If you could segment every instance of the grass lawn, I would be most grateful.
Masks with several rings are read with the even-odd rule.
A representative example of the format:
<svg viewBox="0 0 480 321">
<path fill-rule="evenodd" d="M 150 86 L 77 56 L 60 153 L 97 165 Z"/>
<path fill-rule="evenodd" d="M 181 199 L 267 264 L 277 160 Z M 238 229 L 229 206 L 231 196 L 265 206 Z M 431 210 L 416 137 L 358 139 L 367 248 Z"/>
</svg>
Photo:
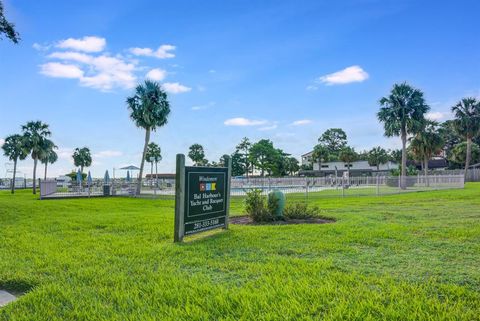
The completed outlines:
<svg viewBox="0 0 480 321">
<path fill-rule="evenodd" d="M 249 226 L 231 226 L 230 230 L 211 233 L 209 237 L 195 237 L 182 244 L 172 244 L 174 202 L 170 200 L 118 198 L 39 201 L 25 191 L 12 196 L 7 192 L 0 192 L 0 289 L 27 293 L 17 301 L 0 309 L 0 320 L 307 320 L 314 319 L 337 320 L 480 320 L 480 184 L 471 183 L 463 190 L 438 191 L 374 197 L 323 198 L 311 193 L 308 200 L 320 207 L 323 215 L 336 218 L 337 223 L 318 225 Z M 242 198 L 232 198 L 232 214 L 242 214 Z"/>
</svg>

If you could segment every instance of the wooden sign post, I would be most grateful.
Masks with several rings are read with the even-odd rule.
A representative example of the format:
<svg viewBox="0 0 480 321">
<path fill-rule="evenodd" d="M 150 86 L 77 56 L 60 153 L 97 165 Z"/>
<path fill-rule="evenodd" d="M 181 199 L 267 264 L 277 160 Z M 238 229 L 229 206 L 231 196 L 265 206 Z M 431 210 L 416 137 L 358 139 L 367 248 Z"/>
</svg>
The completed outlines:
<svg viewBox="0 0 480 321">
<path fill-rule="evenodd" d="M 185 156 L 178 153 L 177 158 L 176 170 L 175 221 L 174 242 L 181 242 L 185 236 L 220 227 L 227 229 L 228 225 L 230 200 L 231 161 L 228 157 L 228 167 L 185 167 Z"/>
</svg>

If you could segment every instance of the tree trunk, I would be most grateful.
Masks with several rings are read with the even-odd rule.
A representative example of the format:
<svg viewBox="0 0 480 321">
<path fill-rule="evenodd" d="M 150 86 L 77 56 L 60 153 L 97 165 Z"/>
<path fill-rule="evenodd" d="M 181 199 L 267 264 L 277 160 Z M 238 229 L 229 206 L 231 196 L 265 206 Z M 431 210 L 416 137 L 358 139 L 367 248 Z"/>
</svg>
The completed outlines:
<svg viewBox="0 0 480 321">
<path fill-rule="evenodd" d="M 158 163 L 156 160 L 155 165 L 156 174 L 155 179 L 155 188 L 159 187 L 158 186 Z"/>
<path fill-rule="evenodd" d="M 150 188 L 154 187 L 153 186 L 153 160 L 151 163 L 151 173 L 150 184 Z"/>
<path fill-rule="evenodd" d="M 424 167 L 425 181 L 427 188 L 429 185 L 429 181 L 428 174 L 429 166 L 428 164 L 429 158 L 426 154 L 424 157 Z"/>
<path fill-rule="evenodd" d="M 401 133 L 402 147 L 402 158 L 401 167 L 400 188 L 405 190 L 406 186 L 406 168 L 407 156 L 406 143 L 407 137 L 405 128 L 404 130 L 403 128 Z"/>
<path fill-rule="evenodd" d="M 33 177 L 33 194 L 36 194 L 36 176 L 37 162 L 38 160 L 35 156 L 34 160 Z"/>
<path fill-rule="evenodd" d="M 14 164 L 13 179 L 11 185 L 11 193 L 14 194 L 15 187 L 16 173 L 17 159 L 14 160 Z"/>
<path fill-rule="evenodd" d="M 81 166 L 81 173 L 82 175 L 83 173 L 84 167 L 82 164 Z M 83 179 L 83 174 L 82 176 Z"/>
<path fill-rule="evenodd" d="M 136 195 L 139 195 L 141 191 L 141 188 L 144 165 L 147 151 L 147 149 L 150 137 L 150 128 L 147 128 L 145 134 L 145 142 L 142 157 L 139 174 L 137 186 Z"/>
<path fill-rule="evenodd" d="M 472 142 L 472 138 L 469 136 L 467 136 L 467 147 L 465 165 L 465 169 L 464 173 L 465 179 L 467 179 L 469 164 L 470 166 L 471 154 Z"/>
<path fill-rule="evenodd" d="M 45 163 L 44 176 L 44 180 L 48 179 L 47 178 L 47 170 L 48 162 Z"/>
</svg>

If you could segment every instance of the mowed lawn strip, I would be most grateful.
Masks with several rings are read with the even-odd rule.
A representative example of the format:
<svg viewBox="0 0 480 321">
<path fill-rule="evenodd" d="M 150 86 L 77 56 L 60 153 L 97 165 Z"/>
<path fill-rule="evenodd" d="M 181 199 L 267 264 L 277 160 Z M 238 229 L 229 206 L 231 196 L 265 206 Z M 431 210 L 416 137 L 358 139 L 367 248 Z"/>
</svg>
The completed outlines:
<svg viewBox="0 0 480 321">
<path fill-rule="evenodd" d="M 19 300 L 0 309 L 0 320 L 307 320 L 314 319 L 337 320 L 362 320 L 377 319 L 400 320 L 480 320 L 480 183 L 471 183 L 463 190 L 437 191 L 375 197 L 349 197 L 343 198 L 321 197 L 321 193 L 309 195 L 309 202 L 319 206 L 323 215 L 337 219 L 336 223 L 316 225 L 248 226 L 231 225 L 231 230 L 206 233 L 208 237 L 195 236 L 183 244 L 173 244 L 173 222 L 174 202 L 170 199 L 99 198 L 39 201 L 25 190 L 13 196 L 6 192 L 0 192 L 0 288 L 17 293 L 26 292 Z M 243 198 L 233 197 L 231 215 L 243 214 Z"/>
</svg>

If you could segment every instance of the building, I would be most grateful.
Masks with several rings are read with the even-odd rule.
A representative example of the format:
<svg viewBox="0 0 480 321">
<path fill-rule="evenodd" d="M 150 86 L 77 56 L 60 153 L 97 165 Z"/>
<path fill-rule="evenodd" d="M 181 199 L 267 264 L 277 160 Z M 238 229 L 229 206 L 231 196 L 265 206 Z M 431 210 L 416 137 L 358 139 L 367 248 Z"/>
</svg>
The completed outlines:
<svg viewBox="0 0 480 321">
<path fill-rule="evenodd" d="M 342 176 L 350 167 L 350 176 L 366 176 L 375 175 L 379 173 L 383 174 L 393 169 L 397 169 L 400 167 L 397 163 L 389 161 L 387 163 L 379 165 L 378 171 L 376 166 L 370 166 L 367 160 L 360 160 L 352 162 L 349 164 L 339 161 L 327 162 L 321 163 L 312 161 L 312 157 L 313 151 L 312 151 L 301 156 L 302 165 L 307 166 L 312 166 L 313 169 L 308 171 L 301 171 L 300 175 L 328 176 L 337 174 L 337 176 Z"/>
</svg>

